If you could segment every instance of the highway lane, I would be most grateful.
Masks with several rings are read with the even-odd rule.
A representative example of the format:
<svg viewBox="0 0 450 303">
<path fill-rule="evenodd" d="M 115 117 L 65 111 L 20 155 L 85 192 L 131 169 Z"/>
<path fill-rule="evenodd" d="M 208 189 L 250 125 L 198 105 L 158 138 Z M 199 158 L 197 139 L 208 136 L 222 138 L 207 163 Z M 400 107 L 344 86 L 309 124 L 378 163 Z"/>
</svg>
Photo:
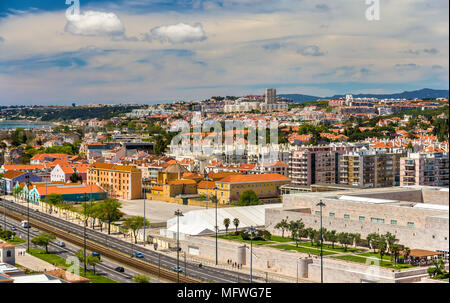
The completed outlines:
<svg viewBox="0 0 450 303">
<path fill-rule="evenodd" d="M 141 252 L 144 256 L 143 260 L 156 265 L 160 264 L 162 268 L 170 269 L 177 264 L 176 258 L 171 257 L 150 249 L 139 247 L 136 249 L 134 244 L 105 234 L 90 228 L 86 228 L 87 239 L 114 249 L 134 257 L 134 253 L 137 251 Z M 226 283 L 245 282 L 249 282 L 249 275 L 228 270 L 216 268 L 208 266 L 203 266 L 200 269 L 197 263 L 186 262 L 186 267 L 188 275 L 192 277 L 197 278 L 206 282 Z M 78 236 L 83 237 L 83 227 L 69 221 L 41 212 L 36 212 L 30 209 L 30 217 L 38 220 Z M 21 204 L 10 201 L 6 203 L 6 207 L 19 213 L 26 215 L 27 211 L 26 203 Z M 180 266 L 185 272 L 184 260 L 180 255 Z M 256 276 L 253 281 L 256 282 Z M 1 207 L 4 205 L 1 202 Z M 180 273 L 182 276 L 184 273 Z"/>
<path fill-rule="evenodd" d="M 116 263 L 112 262 L 109 260 L 102 259 L 101 263 L 96 266 L 96 274 L 103 275 L 117 282 L 124 283 L 134 283 L 131 278 L 138 273 L 126 268 L 124 273 L 117 272 L 115 268 L 119 266 L 125 267 L 126 266 Z M 65 247 L 61 247 L 53 242 L 50 243 L 49 248 L 49 252 L 54 253 L 66 259 L 70 256 L 74 256 L 80 247 L 70 244 L 65 241 Z M 26 239 L 27 234 L 27 230 L 19 225 L 21 223 L 7 217 L 7 228 L 11 230 L 14 225 L 16 234 L 23 239 Z M 30 239 L 42 233 L 42 232 L 31 227 L 30 234 Z M 26 243 L 22 243 L 24 244 L 17 245 L 17 247 L 26 248 Z M 155 281 L 153 278 L 153 282 L 158 282 L 160 281 Z M 84 265 L 80 264 L 81 268 Z M 56 240 L 62 240 L 57 238 Z M 88 269 L 90 268 L 88 265 Z"/>
</svg>

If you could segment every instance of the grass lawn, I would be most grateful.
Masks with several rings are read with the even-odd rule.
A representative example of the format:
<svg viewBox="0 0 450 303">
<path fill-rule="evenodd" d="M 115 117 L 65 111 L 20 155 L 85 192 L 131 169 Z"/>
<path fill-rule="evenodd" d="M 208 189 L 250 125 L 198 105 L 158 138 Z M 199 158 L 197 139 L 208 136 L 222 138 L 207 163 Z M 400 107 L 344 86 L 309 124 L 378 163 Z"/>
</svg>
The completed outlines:
<svg viewBox="0 0 450 303">
<path fill-rule="evenodd" d="M 345 251 L 343 246 L 340 246 L 335 244 L 333 249 L 330 243 L 330 247 L 327 246 L 329 245 L 324 243 L 323 245 L 323 249 L 333 251 L 337 253 L 354 252 L 358 251 L 358 249 L 351 247 L 347 246 L 347 251 Z M 306 241 L 304 242 L 300 242 L 299 245 L 300 246 L 308 247 L 318 249 L 320 250 L 320 245 L 312 245 L 310 241 Z"/>
<path fill-rule="evenodd" d="M 296 247 L 294 243 L 294 245 L 287 244 L 283 244 L 281 245 L 277 245 L 269 246 L 275 248 L 287 250 L 293 250 L 304 253 L 309 253 L 313 255 L 320 255 L 320 248 L 318 249 L 309 248 L 302 246 Z M 335 254 L 334 252 L 324 251 L 323 250 L 323 255 L 331 255 Z"/>
<path fill-rule="evenodd" d="M 73 264 L 66 264 L 66 259 L 55 254 L 46 254 L 44 249 L 30 249 L 30 254 L 51 264 L 56 264 L 56 266 L 60 268 L 65 269 L 69 268 Z M 117 282 L 105 277 L 100 275 L 94 274 L 92 271 L 88 270 L 86 272 L 86 277 L 93 283 L 115 283 Z M 79 269 L 80 275 L 83 275 L 84 270 L 81 266 Z"/>
<path fill-rule="evenodd" d="M 333 258 L 335 258 L 359 263 L 371 264 L 376 265 L 378 259 L 378 263 L 380 261 L 380 257 L 379 254 L 373 253 L 362 253 L 364 254 L 352 255 L 338 256 Z M 380 266 L 388 268 L 399 269 L 410 268 L 415 266 L 408 264 L 396 264 L 395 266 L 394 262 L 390 262 L 390 256 L 383 256 L 383 262 L 379 264 Z M 378 258 L 376 260 L 372 258 Z M 373 257 L 371 258 L 367 258 L 369 257 Z"/>
<path fill-rule="evenodd" d="M 288 237 L 282 238 L 284 237 L 272 235 L 271 237 L 271 241 L 280 242 L 292 242 L 294 241 L 290 238 L 286 238 Z"/>
<path fill-rule="evenodd" d="M 10 244 L 17 245 L 22 244 L 26 242 L 27 241 L 23 239 L 16 236 L 13 236 L 15 237 L 11 240 L 7 240 L 6 242 Z"/>
<path fill-rule="evenodd" d="M 229 234 L 227 235 L 218 235 L 218 238 L 223 239 L 237 241 L 246 243 L 250 244 L 251 241 L 249 240 L 243 240 L 241 236 L 239 234 L 238 236 Z M 253 240 L 253 245 L 264 245 L 274 243 L 273 241 L 259 240 Z M 210 237 L 214 237 L 216 236 L 212 236 Z"/>
</svg>

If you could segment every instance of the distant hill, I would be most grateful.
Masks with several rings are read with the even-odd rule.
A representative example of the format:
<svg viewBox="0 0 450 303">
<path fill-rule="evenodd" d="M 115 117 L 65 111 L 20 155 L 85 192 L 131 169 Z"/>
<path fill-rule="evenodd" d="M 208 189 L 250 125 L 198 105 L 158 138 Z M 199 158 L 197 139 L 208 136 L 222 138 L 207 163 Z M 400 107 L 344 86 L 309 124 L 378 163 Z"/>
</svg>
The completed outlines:
<svg viewBox="0 0 450 303">
<path fill-rule="evenodd" d="M 385 94 L 354 94 L 353 97 L 356 98 L 372 98 L 387 99 L 391 98 L 398 99 L 411 99 L 418 98 L 422 99 L 426 98 L 430 98 L 449 97 L 449 90 L 438 90 L 425 88 L 420 90 L 410 91 L 405 91 L 401 93 Z M 346 96 L 344 95 L 336 95 L 329 97 L 318 97 L 299 94 L 281 94 L 278 96 L 287 98 L 299 103 L 311 101 L 315 101 L 318 99 L 326 99 L 341 98 Z"/>
</svg>

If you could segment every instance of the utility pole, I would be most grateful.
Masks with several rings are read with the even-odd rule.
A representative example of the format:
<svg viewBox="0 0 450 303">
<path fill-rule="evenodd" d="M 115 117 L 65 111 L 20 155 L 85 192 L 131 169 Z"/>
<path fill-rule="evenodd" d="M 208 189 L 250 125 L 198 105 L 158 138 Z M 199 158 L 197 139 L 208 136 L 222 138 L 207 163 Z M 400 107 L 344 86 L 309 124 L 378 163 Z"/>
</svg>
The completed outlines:
<svg viewBox="0 0 450 303">
<path fill-rule="evenodd" d="M 179 254 L 180 250 L 179 243 L 179 217 L 184 215 L 183 214 L 179 209 L 176 212 L 175 210 L 175 214 L 177 217 L 177 283 L 179 283 L 179 268 L 180 270 L 179 263 Z"/>
<path fill-rule="evenodd" d="M 144 196 L 144 222 L 143 226 L 144 230 L 143 233 L 144 231 L 144 245 L 145 247 L 146 239 L 146 196 L 145 196 L 146 194 L 145 183 L 143 188 Z"/>
<path fill-rule="evenodd" d="M 215 226 L 216 232 L 215 236 L 216 248 L 215 254 L 216 252 L 216 265 L 218 265 L 218 227 L 218 219 L 217 215 L 218 207 L 218 200 L 216 196 L 214 196 L 214 200 L 216 205 L 215 210 Z M 216 193 L 216 188 L 214 188 L 214 193 Z"/>
<path fill-rule="evenodd" d="M 87 218 L 85 218 L 83 231 L 84 243 L 83 242 L 84 247 L 83 249 L 84 257 L 83 261 L 84 267 L 84 277 L 86 277 L 87 264 L 86 259 L 87 259 L 86 250 L 86 227 L 88 223 L 87 220 Z"/>
<path fill-rule="evenodd" d="M 253 237 L 255 230 L 253 226 L 251 226 L 249 231 L 250 233 L 251 244 L 250 257 L 250 283 L 252 283 L 252 243 Z"/>
<path fill-rule="evenodd" d="M 30 211 L 29 204 L 29 189 L 30 185 L 31 185 L 29 181 L 30 177 L 31 176 L 27 175 L 25 177 L 28 191 L 27 196 L 27 223 L 28 221 L 27 230 L 27 250 L 29 253 L 30 249 L 30 227 L 31 229 L 30 220 L 30 216 L 29 209 Z"/>
<path fill-rule="evenodd" d="M 323 283 L 323 236 L 322 219 L 323 215 L 322 212 L 322 208 L 326 206 L 321 199 L 320 202 L 315 206 L 319 206 L 320 208 L 320 231 L 321 249 L 320 253 L 321 265 L 321 283 Z"/>
<path fill-rule="evenodd" d="M 6 182 L 4 178 L 3 181 L 3 194 L 4 198 L 3 196 L 4 208 L 4 230 L 6 230 Z"/>
</svg>

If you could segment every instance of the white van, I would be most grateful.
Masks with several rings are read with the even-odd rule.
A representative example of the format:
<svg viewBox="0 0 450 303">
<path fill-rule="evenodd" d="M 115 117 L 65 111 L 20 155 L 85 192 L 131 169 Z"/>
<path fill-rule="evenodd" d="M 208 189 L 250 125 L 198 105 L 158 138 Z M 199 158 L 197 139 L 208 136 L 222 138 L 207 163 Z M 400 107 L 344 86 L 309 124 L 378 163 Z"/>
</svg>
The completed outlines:
<svg viewBox="0 0 450 303">
<path fill-rule="evenodd" d="M 30 228 L 30 225 L 28 221 L 25 220 L 21 222 L 23 228 Z"/>
</svg>

